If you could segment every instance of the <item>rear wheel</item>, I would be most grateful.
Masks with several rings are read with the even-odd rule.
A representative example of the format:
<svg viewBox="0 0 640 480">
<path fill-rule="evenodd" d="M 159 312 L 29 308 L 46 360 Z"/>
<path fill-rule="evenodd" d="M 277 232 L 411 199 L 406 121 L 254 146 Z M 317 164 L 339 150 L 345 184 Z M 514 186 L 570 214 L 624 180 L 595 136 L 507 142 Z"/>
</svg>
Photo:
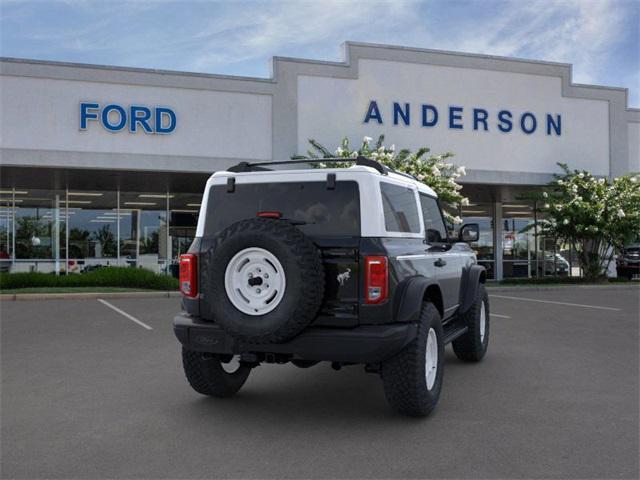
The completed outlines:
<svg viewBox="0 0 640 480">
<path fill-rule="evenodd" d="M 490 315 L 488 295 L 484 284 L 479 284 L 474 302 L 468 311 L 462 316 L 468 328 L 466 333 L 452 342 L 453 349 L 457 357 L 462 360 L 470 362 L 477 362 L 483 359 L 488 347 L 490 326 Z"/>
<path fill-rule="evenodd" d="M 438 401 L 442 385 L 444 360 L 444 350 L 443 333 L 440 314 L 432 303 L 425 302 L 422 309 L 417 337 L 399 353 L 393 357 L 383 362 L 381 371 L 385 394 L 388 401 L 395 410 L 405 415 L 412 416 L 426 416 L 434 409 Z"/>
<path fill-rule="evenodd" d="M 187 379 L 194 390 L 200 394 L 216 397 L 229 397 L 233 395 L 243 386 L 252 368 L 240 362 L 237 356 L 226 358 L 206 353 L 193 351 L 183 348 L 182 352 L 183 366 Z"/>
</svg>

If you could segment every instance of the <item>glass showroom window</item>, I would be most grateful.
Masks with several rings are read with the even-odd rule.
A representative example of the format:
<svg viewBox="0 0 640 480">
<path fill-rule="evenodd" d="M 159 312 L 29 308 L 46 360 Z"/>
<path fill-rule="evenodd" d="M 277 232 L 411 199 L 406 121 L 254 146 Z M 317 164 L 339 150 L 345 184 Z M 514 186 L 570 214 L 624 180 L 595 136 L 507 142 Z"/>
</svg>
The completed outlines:
<svg viewBox="0 0 640 480">
<path fill-rule="evenodd" d="M 534 209 L 532 204 L 521 202 L 511 202 L 502 204 L 503 213 L 502 249 L 503 253 L 503 278 L 524 278 L 533 276 L 536 272 L 536 239 L 535 230 L 532 225 L 534 224 Z"/>
<path fill-rule="evenodd" d="M 69 189 L 66 204 L 68 211 L 68 271 L 72 273 L 79 271 L 89 271 L 99 267 L 117 265 L 117 193 L 112 191 L 102 192 L 73 190 Z"/>
<path fill-rule="evenodd" d="M 13 258 L 14 258 L 14 244 L 13 240 L 14 222 L 14 199 L 15 193 L 13 189 L 8 190 L 0 190 L 0 272 L 6 272 L 10 271 Z"/>
<path fill-rule="evenodd" d="M 15 201 L 14 228 L 15 260 L 12 271 L 26 271 L 59 272 L 64 270 L 65 246 L 66 214 L 66 192 L 55 190 L 19 190 L 24 194 L 16 195 Z"/>
<path fill-rule="evenodd" d="M 181 254 L 186 253 L 192 242 L 195 236 L 197 222 L 202 195 L 198 194 L 171 194 L 169 201 L 169 240 L 171 247 L 171 263 L 167 272 L 177 277 L 178 271 L 178 259 Z"/>
<path fill-rule="evenodd" d="M 171 194 L 155 192 L 120 192 L 120 211 L 122 215 L 120 223 L 120 253 L 129 264 L 159 272 L 166 273 L 169 267 L 170 247 L 168 240 L 168 207 Z"/>
<path fill-rule="evenodd" d="M 494 204 L 488 204 L 472 203 L 467 206 L 461 207 L 459 214 L 462 219 L 462 224 L 469 223 L 475 223 L 479 224 L 480 230 L 480 235 L 478 241 L 470 244 L 471 248 L 475 251 L 478 259 L 478 263 L 486 268 L 488 279 L 495 279 L 494 223 Z"/>
</svg>

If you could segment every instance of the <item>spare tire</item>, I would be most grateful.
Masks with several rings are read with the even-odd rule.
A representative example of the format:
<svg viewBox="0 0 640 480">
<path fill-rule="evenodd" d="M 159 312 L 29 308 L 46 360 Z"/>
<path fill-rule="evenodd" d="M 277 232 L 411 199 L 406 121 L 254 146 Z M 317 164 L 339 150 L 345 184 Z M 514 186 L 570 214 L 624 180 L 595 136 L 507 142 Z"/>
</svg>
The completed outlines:
<svg viewBox="0 0 640 480">
<path fill-rule="evenodd" d="M 297 228 L 284 220 L 257 218 L 236 222 L 218 234 L 203 258 L 202 291 L 209 305 L 212 319 L 228 333 L 241 341 L 252 343 L 273 343 L 286 341 L 296 335 L 313 321 L 322 302 L 324 291 L 324 274 L 320 253 L 312 241 Z"/>
</svg>

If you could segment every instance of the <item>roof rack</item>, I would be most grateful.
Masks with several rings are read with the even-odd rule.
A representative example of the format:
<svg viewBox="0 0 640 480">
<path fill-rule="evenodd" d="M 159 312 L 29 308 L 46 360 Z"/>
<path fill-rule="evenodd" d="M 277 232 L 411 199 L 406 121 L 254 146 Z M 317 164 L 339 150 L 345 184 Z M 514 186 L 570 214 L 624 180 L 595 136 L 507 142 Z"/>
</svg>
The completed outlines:
<svg viewBox="0 0 640 480">
<path fill-rule="evenodd" d="M 332 158 L 310 159 L 299 159 L 283 161 L 261 162 L 252 163 L 246 162 L 241 162 L 227 169 L 228 171 L 233 172 L 267 171 L 272 169 L 266 168 L 267 167 L 277 165 L 297 164 L 306 163 L 316 163 L 333 162 L 350 163 L 355 162 L 356 165 L 366 166 L 373 168 L 385 176 L 389 172 L 398 173 L 376 161 L 363 156 L 359 156 L 355 159 L 347 158 Z"/>
</svg>

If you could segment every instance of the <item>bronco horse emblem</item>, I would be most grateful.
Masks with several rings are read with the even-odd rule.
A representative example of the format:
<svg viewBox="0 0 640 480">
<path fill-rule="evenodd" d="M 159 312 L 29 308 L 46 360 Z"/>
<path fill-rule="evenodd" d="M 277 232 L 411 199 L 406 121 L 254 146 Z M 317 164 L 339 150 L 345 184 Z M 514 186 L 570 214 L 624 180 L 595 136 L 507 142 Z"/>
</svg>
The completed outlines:
<svg viewBox="0 0 640 480">
<path fill-rule="evenodd" d="M 350 268 L 346 268 L 348 269 L 344 272 L 337 275 L 337 280 L 340 285 L 340 286 L 344 286 L 345 281 L 349 280 L 350 278 L 350 272 L 351 272 Z"/>
</svg>

